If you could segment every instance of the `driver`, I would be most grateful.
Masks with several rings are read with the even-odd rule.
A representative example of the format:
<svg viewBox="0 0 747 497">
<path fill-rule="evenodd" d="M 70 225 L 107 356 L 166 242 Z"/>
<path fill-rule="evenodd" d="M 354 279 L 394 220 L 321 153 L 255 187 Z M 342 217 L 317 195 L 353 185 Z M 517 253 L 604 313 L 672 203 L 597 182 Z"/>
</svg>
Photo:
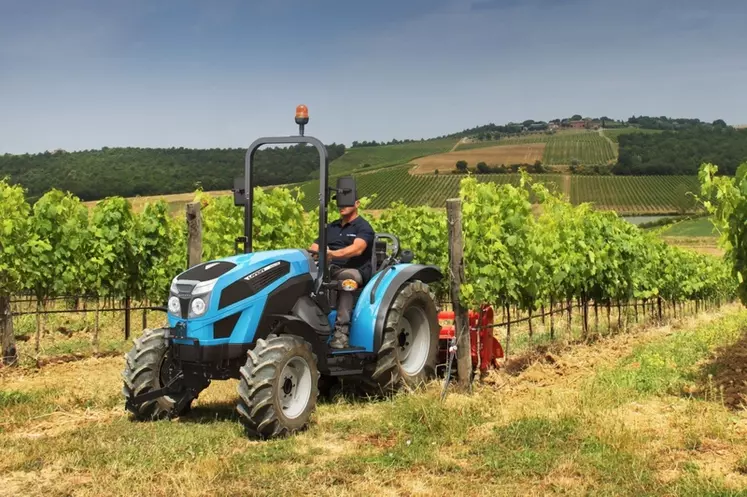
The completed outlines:
<svg viewBox="0 0 747 497">
<path fill-rule="evenodd" d="M 338 196 L 338 204 L 340 219 L 328 224 L 326 233 L 327 239 L 327 252 L 330 262 L 330 273 L 331 279 L 341 281 L 347 279 L 355 280 L 360 288 L 371 276 L 371 261 L 375 235 L 372 227 L 358 212 L 360 202 L 356 197 L 355 187 L 353 193 L 344 197 L 350 197 L 343 199 Z M 339 291 L 337 298 L 337 312 L 334 336 L 330 343 L 330 347 L 338 349 L 347 347 L 349 342 L 349 330 L 350 320 L 353 304 L 353 293 L 346 291 Z M 308 249 L 315 251 L 319 251 L 318 238 Z"/>
</svg>

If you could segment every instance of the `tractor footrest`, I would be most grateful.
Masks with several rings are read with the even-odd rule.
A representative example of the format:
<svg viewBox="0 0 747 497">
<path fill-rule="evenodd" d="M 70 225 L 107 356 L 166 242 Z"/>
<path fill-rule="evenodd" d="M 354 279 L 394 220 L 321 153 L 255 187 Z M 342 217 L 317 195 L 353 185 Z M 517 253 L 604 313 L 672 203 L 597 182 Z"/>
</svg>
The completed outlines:
<svg viewBox="0 0 747 497">
<path fill-rule="evenodd" d="M 348 348 L 336 349 L 330 349 L 330 355 L 339 355 L 349 353 L 357 353 L 364 352 L 366 351 L 364 347 L 346 347 Z"/>
<path fill-rule="evenodd" d="M 341 367 L 329 367 L 329 376 L 342 376 L 359 375 L 363 374 L 363 369 L 349 369 Z"/>
</svg>

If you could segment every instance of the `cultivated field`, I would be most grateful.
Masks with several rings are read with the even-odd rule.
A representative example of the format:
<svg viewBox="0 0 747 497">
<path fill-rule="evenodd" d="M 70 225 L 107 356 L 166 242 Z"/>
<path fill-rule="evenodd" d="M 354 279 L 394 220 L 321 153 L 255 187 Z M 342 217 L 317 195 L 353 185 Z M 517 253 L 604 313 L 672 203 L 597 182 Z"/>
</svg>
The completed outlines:
<svg viewBox="0 0 747 497">
<path fill-rule="evenodd" d="M 541 159 L 544 165 L 570 165 L 574 159 L 583 164 L 604 164 L 615 160 L 617 155 L 616 146 L 605 137 L 609 131 L 604 130 L 604 136 L 597 131 L 577 130 L 566 130 L 551 134 L 534 134 L 523 136 L 505 138 L 498 140 L 459 144 L 457 151 L 477 149 L 499 146 L 511 146 L 533 144 L 546 144 Z M 624 132 L 635 132 L 624 129 L 611 131 L 616 140 L 618 136 Z"/>
<path fill-rule="evenodd" d="M 568 346 L 561 342 L 517 357 L 499 372 L 492 373 L 468 396 L 452 391 L 443 404 L 439 400 L 441 383 L 432 383 L 426 390 L 377 402 L 339 397 L 321 403 L 307 432 L 291 438 L 263 442 L 247 440 L 234 413 L 236 382 L 215 382 L 199 398 L 190 414 L 178 420 L 141 423 L 128 420 L 120 397 L 122 358 L 118 357 L 91 359 L 30 369 L 5 370 L 0 373 L 0 484 L 2 495 L 45 496 L 99 496 L 318 495 L 322 496 L 383 495 L 439 496 L 456 495 L 741 495 L 747 484 L 747 412 L 739 407 L 747 395 L 743 358 L 747 351 L 744 324 L 747 312 L 733 305 L 721 310 L 623 334 L 605 332 L 596 342 Z"/>
<path fill-rule="evenodd" d="M 444 173 L 448 173 L 455 170 L 456 161 L 465 160 L 471 168 L 480 162 L 484 162 L 490 166 L 517 164 L 533 164 L 536 160 L 541 160 L 545 144 L 541 142 L 521 145 L 509 145 L 489 147 L 457 151 L 423 157 L 412 162 L 417 165 L 411 172 L 415 174 L 431 174 L 437 170 Z"/>
<path fill-rule="evenodd" d="M 699 191 L 697 176 L 582 176 L 554 174 L 531 175 L 537 181 L 545 183 L 554 190 L 560 189 L 569 196 L 572 203 L 591 202 L 599 208 L 613 210 L 626 215 L 667 214 L 677 213 L 680 193 L 683 184 L 690 191 Z M 450 173 L 412 175 L 408 172 L 409 166 L 398 166 L 356 175 L 359 191 L 366 196 L 375 196 L 369 206 L 372 209 L 383 209 L 398 200 L 412 206 L 423 205 L 434 207 L 444 207 L 447 198 L 458 195 L 459 182 L 464 176 Z M 194 192 L 184 194 L 131 198 L 134 210 L 139 211 L 146 199 L 162 198 L 170 204 L 170 210 L 177 216 L 182 216 L 185 204 L 194 198 Z M 313 209 L 318 203 L 317 198 L 319 186 L 318 180 L 290 186 L 299 188 L 304 194 L 303 204 L 306 209 Z M 515 174 L 489 174 L 477 176 L 480 181 L 491 181 L 518 185 L 519 176 Z M 228 191 L 210 192 L 214 195 L 229 195 Z M 336 180 L 331 177 L 330 185 Z M 91 206 L 96 202 L 87 202 Z"/>
<path fill-rule="evenodd" d="M 418 142 L 382 146 L 349 148 L 343 156 L 333 161 L 330 165 L 330 175 L 342 175 L 357 171 L 363 171 L 395 165 L 404 164 L 414 159 L 425 156 L 450 151 L 456 144 L 458 139 L 440 139 Z"/>
<path fill-rule="evenodd" d="M 596 132 L 588 132 L 572 134 L 556 134 L 549 139 L 542 158 L 543 163 L 550 165 L 567 165 L 576 160 L 583 164 L 605 164 L 616 159 L 616 152 L 611 142 Z"/>
<path fill-rule="evenodd" d="M 676 212 L 683 199 L 680 192 L 684 190 L 698 193 L 700 188 L 697 177 L 693 176 L 589 176 L 573 175 L 571 179 L 571 201 L 575 203 L 591 202 L 599 209 L 610 210 L 630 214 L 645 214 L 668 213 Z"/>
<path fill-rule="evenodd" d="M 459 184 L 464 175 L 447 173 L 439 174 L 410 174 L 408 166 L 390 168 L 356 176 L 357 187 L 360 194 L 369 197 L 374 197 L 368 207 L 372 209 L 385 209 L 394 201 L 401 201 L 410 206 L 424 205 L 432 207 L 445 207 L 446 199 L 457 196 L 459 192 Z M 319 186 L 318 181 L 303 183 L 300 188 L 304 195 L 303 204 L 305 209 L 312 209 L 319 204 L 317 198 Z M 479 181 L 488 181 L 518 185 L 520 176 L 516 174 L 482 174 L 476 176 Z M 547 184 L 549 188 L 558 189 L 563 176 L 550 174 L 532 175 L 537 181 L 541 181 Z"/>
<path fill-rule="evenodd" d="M 459 144 L 456 148 L 457 151 L 498 146 L 518 145 L 540 143 L 546 143 L 550 137 L 550 135 L 544 134 L 531 134 L 523 136 L 509 137 L 502 138 L 498 140 L 489 140 L 474 142 L 468 142 Z"/>
</svg>

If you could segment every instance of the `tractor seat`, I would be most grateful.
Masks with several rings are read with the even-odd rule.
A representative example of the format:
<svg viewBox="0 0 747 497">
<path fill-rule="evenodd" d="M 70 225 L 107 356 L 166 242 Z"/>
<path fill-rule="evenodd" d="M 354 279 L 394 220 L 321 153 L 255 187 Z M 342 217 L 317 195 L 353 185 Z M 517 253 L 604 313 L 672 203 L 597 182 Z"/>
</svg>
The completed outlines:
<svg viewBox="0 0 747 497">
<path fill-rule="evenodd" d="M 374 239 L 374 249 L 372 253 L 372 257 L 371 266 L 372 267 L 371 274 L 376 274 L 387 257 L 386 248 L 387 250 L 387 244 L 386 240 L 381 239 L 377 233 Z"/>
</svg>

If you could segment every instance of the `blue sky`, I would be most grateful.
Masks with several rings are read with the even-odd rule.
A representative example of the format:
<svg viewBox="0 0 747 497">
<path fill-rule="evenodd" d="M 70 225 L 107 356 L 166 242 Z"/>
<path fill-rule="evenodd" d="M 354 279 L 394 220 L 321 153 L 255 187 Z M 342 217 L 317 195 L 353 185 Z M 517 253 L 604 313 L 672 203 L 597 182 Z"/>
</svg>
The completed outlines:
<svg viewBox="0 0 747 497">
<path fill-rule="evenodd" d="M 58 148 L 76 150 L 115 146 L 245 147 L 259 135 L 294 134 L 293 111 L 298 102 L 307 104 L 312 118 L 307 132 L 325 141 L 350 144 L 354 140 L 431 137 L 490 122 L 561 117 L 577 114 L 623 118 L 636 114 L 696 117 L 709 121 L 720 117 L 733 124 L 747 123 L 747 28 L 747 2 L 740 0 L 385 0 L 370 1 L 303 0 L 0 0 L 0 153 L 36 152 Z"/>
</svg>

